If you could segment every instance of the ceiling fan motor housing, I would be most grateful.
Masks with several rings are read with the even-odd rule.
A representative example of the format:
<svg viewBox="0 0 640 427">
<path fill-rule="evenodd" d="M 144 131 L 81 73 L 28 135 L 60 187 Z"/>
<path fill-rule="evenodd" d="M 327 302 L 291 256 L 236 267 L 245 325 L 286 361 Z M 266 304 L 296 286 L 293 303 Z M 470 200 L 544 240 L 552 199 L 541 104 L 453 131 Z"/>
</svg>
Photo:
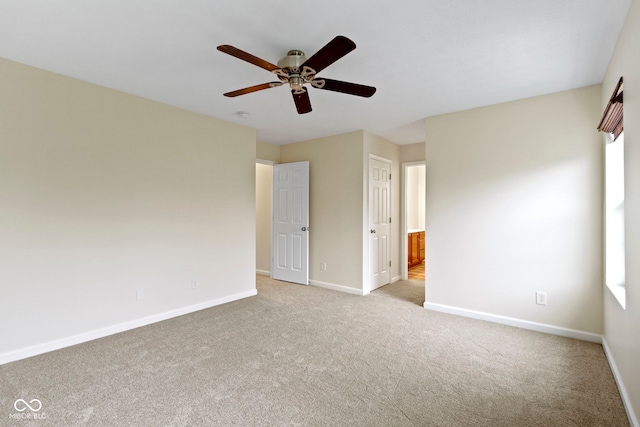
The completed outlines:
<svg viewBox="0 0 640 427">
<path fill-rule="evenodd" d="M 307 60 L 303 51 L 297 50 L 292 50 L 287 53 L 287 55 L 279 60 L 277 64 L 281 69 L 286 69 L 291 71 L 295 70 L 299 70 L 301 65 Z"/>
<path fill-rule="evenodd" d="M 283 83 L 288 83 L 291 89 L 297 94 L 303 93 L 305 90 L 303 87 L 305 83 L 310 83 L 315 77 L 315 71 L 303 65 L 307 59 L 303 51 L 297 50 L 290 50 L 287 55 L 279 60 L 277 64 L 280 69 L 273 71 L 280 79 Z"/>
</svg>

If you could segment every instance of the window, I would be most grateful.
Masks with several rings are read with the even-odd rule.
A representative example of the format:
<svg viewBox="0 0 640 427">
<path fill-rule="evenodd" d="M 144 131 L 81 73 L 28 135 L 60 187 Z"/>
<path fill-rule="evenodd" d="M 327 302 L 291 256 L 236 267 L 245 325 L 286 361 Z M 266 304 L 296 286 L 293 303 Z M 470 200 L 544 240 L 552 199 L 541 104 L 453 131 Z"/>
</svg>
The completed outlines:
<svg viewBox="0 0 640 427">
<path fill-rule="evenodd" d="M 625 244 L 624 223 L 625 219 L 624 210 L 624 162 L 623 109 L 623 81 L 621 77 L 606 107 L 597 130 L 608 133 L 605 150 L 605 256 L 606 284 L 624 309 L 626 304 L 625 273 Z"/>
<path fill-rule="evenodd" d="M 605 213 L 606 217 L 605 228 L 605 255 L 606 285 L 625 309 L 625 265 L 624 204 L 624 134 L 620 134 L 614 142 L 610 137 L 605 149 Z"/>
</svg>

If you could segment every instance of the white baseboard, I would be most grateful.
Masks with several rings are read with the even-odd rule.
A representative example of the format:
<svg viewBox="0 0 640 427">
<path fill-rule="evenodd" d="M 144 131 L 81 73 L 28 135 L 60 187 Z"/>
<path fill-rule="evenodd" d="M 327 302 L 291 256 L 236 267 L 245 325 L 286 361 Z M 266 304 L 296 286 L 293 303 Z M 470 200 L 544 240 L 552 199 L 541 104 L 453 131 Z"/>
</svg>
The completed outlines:
<svg viewBox="0 0 640 427">
<path fill-rule="evenodd" d="M 316 286 L 324 288 L 338 291 L 347 293 L 361 296 L 365 295 L 362 289 L 358 289 L 345 286 L 314 280 L 310 280 L 309 284 Z"/>
<path fill-rule="evenodd" d="M 620 394 L 630 423 L 632 427 L 640 427 L 640 424 L 637 418 L 632 406 L 631 401 L 627 392 L 609 347 L 607 343 L 606 338 L 603 338 L 602 343 L 604 351 L 610 366 Z"/>
<path fill-rule="evenodd" d="M 270 271 L 260 270 L 257 269 L 256 272 L 256 274 L 265 276 L 270 277 Z"/>
<path fill-rule="evenodd" d="M 497 323 L 550 334 L 582 340 L 602 344 L 602 335 L 561 327 L 545 324 L 514 318 L 459 308 L 440 304 L 425 302 L 423 305 L 425 309 L 451 314 Z"/>
<path fill-rule="evenodd" d="M 49 342 L 40 344 L 17 350 L 7 352 L 0 354 L 0 365 L 75 345 L 147 325 L 183 315 L 252 296 L 257 295 L 257 289 L 248 291 L 180 308 L 130 321 L 64 338 Z"/>
<path fill-rule="evenodd" d="M 394 283 L 401 280 L 401 276 L 399 275 L 394 277 L 393 277 L 390 282 L 390 284 Z"/>
</svg>

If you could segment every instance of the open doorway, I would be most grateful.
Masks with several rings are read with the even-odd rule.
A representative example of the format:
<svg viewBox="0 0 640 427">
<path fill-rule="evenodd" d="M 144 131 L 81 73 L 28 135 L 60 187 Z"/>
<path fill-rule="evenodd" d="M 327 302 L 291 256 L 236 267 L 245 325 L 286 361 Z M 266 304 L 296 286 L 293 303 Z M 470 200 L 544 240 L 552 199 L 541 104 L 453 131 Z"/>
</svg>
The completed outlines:
<svg viewBox="0 0 640 427">
<path fill-rule="evenodd" d="M 425 252 L 426 246 L 425 223 L 425 202 L 426 166 L 424 161 L 403 163 L 403 193 L 404 197 L 403 208 L 403 237 L 402 241 L 403 257 L 403 267 L 402 276 L 403 280 L 416 280 L 424 282 L 425 278 Z"/>
<path fill-rule="evenodd" d="M 379 295 L 413 303 L 421 307 L 424 305 L 426 288 L 425 283 L 425 249 L 426 245 L 425 224 L 426 189 L 426 165 L 425 161 L 402 163 L 401 204 L 401 237 L 400 241 L 401 261 L 400 275 L 402 280 L 396 282 L 378 289 L 374 291 Z"/>
<path fill-rule="evenodd" d="M 274 162 L 258 159 L 256 162 L 256 273 L 265 276 L 270 276 L 271 245 L 272 223 L 272 192 L 273 170 Z"/>
</svg>

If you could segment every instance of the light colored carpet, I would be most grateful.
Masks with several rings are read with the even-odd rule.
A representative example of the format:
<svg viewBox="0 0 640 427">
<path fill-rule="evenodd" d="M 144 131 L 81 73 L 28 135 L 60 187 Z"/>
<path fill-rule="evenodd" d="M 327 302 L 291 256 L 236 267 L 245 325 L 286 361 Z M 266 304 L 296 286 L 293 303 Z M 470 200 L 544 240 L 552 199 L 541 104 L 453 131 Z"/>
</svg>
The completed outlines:
<svg viewBox="0 0 640 427">
<path fill-rule="evenodd" d="M 616 426 L 628 426 L 620 396 L 600 345 L 429 311 L 420 307 L 425 291 L 421 282 L 398 282 L 361 297 L 318 288 L 278 282 L 258 276 L 258 296 L 220 306 L 40 356 L 0 366 L 0 425 L 193 426 Z M 46 420 L 10 420 L 16 398 L 40 398 Z"/>
</svg>

